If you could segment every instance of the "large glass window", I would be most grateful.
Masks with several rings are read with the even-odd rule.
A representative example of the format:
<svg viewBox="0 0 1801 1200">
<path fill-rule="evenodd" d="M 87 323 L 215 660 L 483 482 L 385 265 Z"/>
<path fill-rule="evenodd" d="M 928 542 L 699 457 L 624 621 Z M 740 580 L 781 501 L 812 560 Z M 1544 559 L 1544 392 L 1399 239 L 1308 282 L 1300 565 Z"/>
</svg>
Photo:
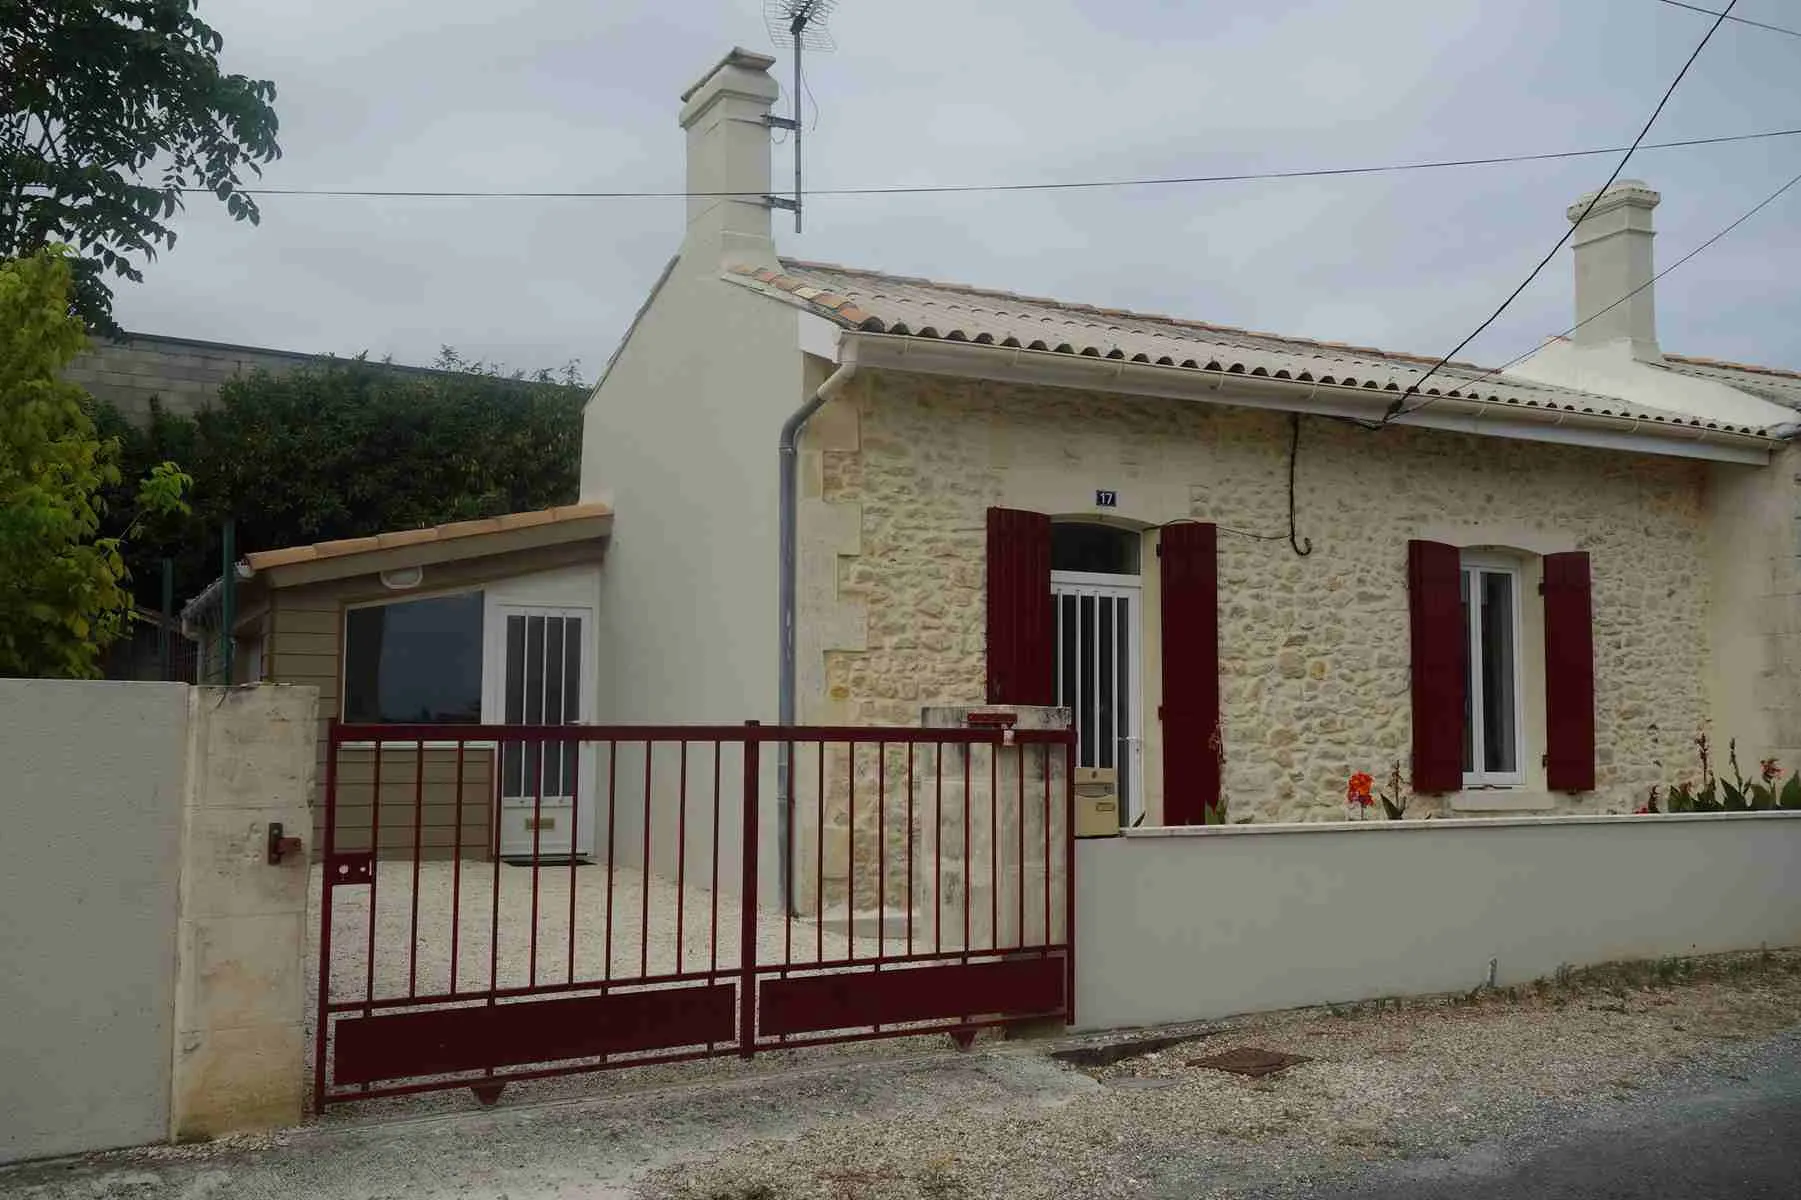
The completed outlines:
<svg viewBox="0 0 1801 1200">
<path fill-rule="evenodd" d="M 348 610 L 345 617 L 344 674 L 344 717 L 351 723 L 479 723 L 481 717 L 483 638 L 483 594 L 475 592 L 410 600 Z"/>
<path fill-rule="evenodd" d="M 1465 698 L 1463 764 L 1466 786 L 1506 786 L 1524 782 L 1519 695 L 1519 570 L 1513 566 L 1466 556 L 1462 569 L 1461 594 L 1466 641 L 1464 661 Z"/>
</svg>

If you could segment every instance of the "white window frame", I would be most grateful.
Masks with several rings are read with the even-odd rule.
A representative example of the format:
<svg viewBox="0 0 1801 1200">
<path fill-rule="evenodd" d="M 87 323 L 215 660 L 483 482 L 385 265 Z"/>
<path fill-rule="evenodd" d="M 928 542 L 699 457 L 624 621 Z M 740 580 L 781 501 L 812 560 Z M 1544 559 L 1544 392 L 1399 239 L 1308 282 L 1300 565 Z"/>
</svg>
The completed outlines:
<svg viewBox="0 0 1801 1200">
<path fill-rule="evenodd" d="M 1463 773 L 1465 789 L 1519 788 L 1526 784 L 1528 747 L 1526 742 L 1523 620 L 1525 571 L 1519 558 L 1497 554 L 1464 551 L 1460 556 L 1460 587 L 1468 576 L 1470 617 L 1466 631 L 1470 670 L 1469 737 L 1472 750 L 1471 769 Z M 1512 655 L 1515 758 L 1516 770 L 1509 772 L 1485 771 L 1481 765 L 1484 759 L 1482 739 L 1483 715 L 1481 676 L 1482 609 L 1475 577 L 1477 573 L 1509 575 L 1513 593 L 1512 616 Z"/>
<path fill-rule="evenodd" d="M 1131 600 L 1128 621 L 1128 649 L 1131 686 L 1129 732 L 1121 736 L 1116 730 L 1116 740 L 1122 744 L 1115 752 L 1116 765 L 1122 753 L 1131 757 L 1126 788 L 1120 798 L 1121 828 L 1132 828 L 1146 812 L 1146 789 L 1143 751 L 1145 672 L 1142 648 L 1144 608 L 1142 575 L 1128 575 L 1054 570 L 1051 574 L 1053 602 L 1065 595 L 1108 595 Z M 1056 655 L 1062 655 L 1061 609 L 1058 605 L 1058 635 Z M 1061 677 L 1059 673 L 1057 700 L 1061 702 Z M 1077 719 L 1076 714 L 1072 713 L 1072 725 Z"/>
<path fill-rule="evenodd" d="M 485 595 L 489 585 L 477 584 L 422 592 L 408 591 L 370 600 L 344 603 L 340 608 L 337 627 L 339 668 L 337 709 L 339 720 L 349 723 L 345 708 L 347 703 L 348 651 L 347 625 L 349 612 L 358 609 L 388 607 L 409 602 L 484 593 L 482 647 L 482 666 L 483 724 L 488 723 L 487 700 L 491 665 L 489 657 L 492 603 Z M 454 749 L 460 746 L 472 749 L 492 749 L 497 744 L 491 741 L 426 740 L 422 743 L 409 739 L 344 741 L 343 747 L 363 749 L 396 746 L 413 747 L 422 745 L 424 749 Z M 444 725 L 448 731 L 467 727 L 459 725 Z"/>
</svg>

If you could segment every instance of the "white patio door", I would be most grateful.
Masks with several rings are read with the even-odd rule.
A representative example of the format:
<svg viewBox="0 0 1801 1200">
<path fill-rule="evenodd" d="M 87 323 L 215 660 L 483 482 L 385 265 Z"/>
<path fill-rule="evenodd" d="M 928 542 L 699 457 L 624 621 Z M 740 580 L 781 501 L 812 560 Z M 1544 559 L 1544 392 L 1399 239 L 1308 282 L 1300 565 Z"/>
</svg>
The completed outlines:
<svg viewBox="0 0 1801 1200">
<path fill-rule="evenodd" d="M 500 605 L 489 660 L 494 690 L 490 697 L 491 719 L 501 724 L 535 726 L 575 725 L 585 720 L 586 667 L 588 660 L 588 609 Z M 561 857 L 590 854 L 595 843 L 589 764 L 593 751 L 574 742 L 503 742 L 499 754 L 499 851 L 502 858 Z"/>
<path fill-rule="evenodd" d="M 1071 709 L 1078 736 L 1077 766 L 1116 771 L 1122 826 L 1129 827 L 1142 815 L 1141 612 L 1142 591 L 1138 576 L 1053 571 L 1052 590 L 1057 618 L 1056 703 Z"/>
</svg>

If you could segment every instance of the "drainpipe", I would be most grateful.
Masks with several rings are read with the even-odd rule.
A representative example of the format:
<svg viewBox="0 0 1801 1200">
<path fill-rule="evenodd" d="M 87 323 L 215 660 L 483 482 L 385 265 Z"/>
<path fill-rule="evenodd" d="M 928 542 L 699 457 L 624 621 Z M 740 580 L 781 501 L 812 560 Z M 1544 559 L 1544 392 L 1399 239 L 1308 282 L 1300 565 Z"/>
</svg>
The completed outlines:
<svg viewBox="0 0 1801 1200">
<path fill-rule="evenodd" d="M 795 725 L 797 658 L 796 635 L 798 463 L 798 440 L 807 421 L 851 380 L 857 369 L 855 362 L 841 364 L 803 404 L 781 426 L 779 449 L 779 594 L 780 652 L 778 692 L 778 724 L 785 726 Z M 779 872 L 783 897 L 791 916 L 795 910 L 791 861 L 791 839 L 793 802 L 788 775 L 787 754 L 778 756 L 777 771 Z"/>
</svg>

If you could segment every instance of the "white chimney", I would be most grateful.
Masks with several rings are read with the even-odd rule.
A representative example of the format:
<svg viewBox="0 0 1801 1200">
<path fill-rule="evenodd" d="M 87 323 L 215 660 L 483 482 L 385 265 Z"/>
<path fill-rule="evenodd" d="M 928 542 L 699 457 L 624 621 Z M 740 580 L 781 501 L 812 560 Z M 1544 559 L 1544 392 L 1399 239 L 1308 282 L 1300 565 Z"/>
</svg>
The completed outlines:
<svg viewBox="0 0 1801 1200">
<path fill-rule="evenodd" d="M 767 73 L 776 60 L 769 56 L 735 47 L 682 95 L 681 125 L 687 135 L 686 190 L 690 193 L 739 193 L 733 197 L 690 195 L 687 204 L 687 231 L 682 254 L 704 270 L 743 264 L 776 267 L 771 210 L 763 198 L 771 191 L 770 128 L 765 121 L 779 95 L 778 83 Z"/>
<path fill-rule="evenodd" d="M 1661 196 L 1640 180 L 1619 180 L 1604 193 L 1585 218 L 1581 218 L 1595 192 L 1580 197 L 1567 211 L 1568 220 L 1579 223 L 1574 233 L 1576 319 L 1582 323 L 1572 336 L 1579 347 L 1624 342 L 1634 359 L 1656 362 L 1661 360 L 1656 337 L 1653 278 L 1653 212 Z"/>
</svg>

